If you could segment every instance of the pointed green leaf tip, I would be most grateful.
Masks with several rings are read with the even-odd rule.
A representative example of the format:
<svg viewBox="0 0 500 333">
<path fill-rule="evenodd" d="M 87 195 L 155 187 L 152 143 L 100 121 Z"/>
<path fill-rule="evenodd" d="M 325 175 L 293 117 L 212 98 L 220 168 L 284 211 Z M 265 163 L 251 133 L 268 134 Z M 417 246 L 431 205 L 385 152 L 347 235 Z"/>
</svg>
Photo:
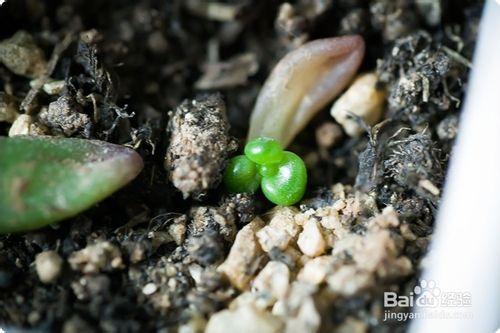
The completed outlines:
<svg viewBox="0 0 500 333">
<path fill-rule="evenodd" d="M 125 147 L 95 140 L 88 140 L 69 138 L 16 136 L 10 138 L 0 137 L 0 233 L 6 233 L 31 230 L 75 215 L 110 195 L 136 177 L 143 167 L 142 158 L 134 151 Z"/>
</svg>

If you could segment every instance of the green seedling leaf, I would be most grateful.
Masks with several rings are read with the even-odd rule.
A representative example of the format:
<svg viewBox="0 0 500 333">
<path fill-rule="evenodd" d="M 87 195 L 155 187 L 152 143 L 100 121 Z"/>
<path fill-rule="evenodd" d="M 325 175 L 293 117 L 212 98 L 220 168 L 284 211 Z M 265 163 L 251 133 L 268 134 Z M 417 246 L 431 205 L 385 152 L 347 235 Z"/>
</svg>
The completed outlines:
<svg viewBox="0 0 500 333">
<path fill-rule="evenodd" d="M 264 194 L 268 200 L 278 205 L 287 206 L 292 205 L 300 201 L 305 193 L 307 182 L 307 169 L 302 159 L 294 153 L 288 151 L 284 151 L 278 141 L 274 139 L 263 137 L 259 137 L 248 142 L 244 148 L 245 155 L 236 156 L 229 161 L 224 174 L 224 182 L 229 192 L 236 193 L 254 193 L 260 185 Z"/>
<path fill-rule="evenodd" d="M 246 156 L 255 163 L 263 165 L 264 164 L 268 164 L 279 163 L 283 159 L 284 155 L 283 149 L 278 141 L 270 138 L 260 137 L 253 140 L 249 141 L 245 147 L 244 151 Z"/>
<path fill-rule="evenodd" d="M 261 184 L 262 190 L 267 199 L 278 205 L 287 206 L 292 205 L 300 201 L 304 195 L 307 183 L 307 170 L 304 163 L 300 157 L 293 153 L 285 150 L 285 158 L 279 166 L 276 174 L 267 177 L 263 177 Z"/>
<path fill-rule="evenodd" d="M 260 177 L 255 163 L 253 162 L 244 155 L 240 155 L 232 158 L 229 162 L 225 170 L 223 180 L 230 193 L 254 193 L 258 188 L 260 184 Z"/>
<path fill-rule="evenodd" d="M 75 215 L 110 195 L 136 177 L 143 167 L 142 158 L 130 148 L 99 141 L 70 138 L 15 136 L 10 138 L 0 137 L 0 233 L 6 233 L 32 230 Z"/>
</svg>

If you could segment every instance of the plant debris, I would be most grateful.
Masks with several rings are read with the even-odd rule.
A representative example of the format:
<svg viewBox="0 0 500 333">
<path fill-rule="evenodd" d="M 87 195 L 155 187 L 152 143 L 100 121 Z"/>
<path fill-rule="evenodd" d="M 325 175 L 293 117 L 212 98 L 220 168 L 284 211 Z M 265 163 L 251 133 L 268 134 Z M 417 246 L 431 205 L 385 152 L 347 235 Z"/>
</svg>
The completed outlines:
<svg viewBox="0 0 500 333">
<path fill-rule="evenodd" d="M 243 85 L 247 83 L 248 78 L 256 73 L 258 69 L 258 65 L 255 54 L 250 53 L 239 55 L 225 62 L 207 63 L 204 67 L 204 74 L 195 84 L 195 88 L 204 90 L 213 89 L 218 89 L 231 88 Z"/>
<path fill-rule="evenodd" d="M 65 96 L 63 95 L 53 102 L 49 104 L 48 108 L 42 109 L 38 116 L 39 123 L 49 128 L 54 135 L 63 135 L 69 137 L 78 134 L 86 138 L 90 137 L 90 133 L 92 125 L 90 118 L 87 114 L 83 113 L 81 106 L 70 96 Z"/>
</svg>

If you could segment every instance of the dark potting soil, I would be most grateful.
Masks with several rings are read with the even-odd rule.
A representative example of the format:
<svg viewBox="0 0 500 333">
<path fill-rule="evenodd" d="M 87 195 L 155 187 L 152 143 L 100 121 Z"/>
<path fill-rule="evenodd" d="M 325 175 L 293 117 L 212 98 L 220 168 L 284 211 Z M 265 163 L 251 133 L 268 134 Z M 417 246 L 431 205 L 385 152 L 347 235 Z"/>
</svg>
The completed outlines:
<svg viewBox="0 0 500 333">
<path fill-rule="evenodd" d="M 132 147 L 144 157 L 145 168 L 136 180 L 106 200 L 70 220 L 29 233 L 0 236 L 0 329 L 34 328 L 38 331 L 177 332 L 180 326 L 187 332 L 201 332 L 214 313 L 225 309 L 238 295 L 247 292 L 216 268 L 227 259 L 238 231 L 259 215 L 264 218 L 272 206 L 260 195 L 228 195 L 219 184 L 225 161 L 244 142 L 251 110 L 264 80 L 282 55 L 309 40 L 346 34 L 362 34 L 367 45 L 361 71 L 375 70 L 388 95 L 384 119 L 359 138 L 349 138 L 324 109 L 295 140 L 289 149 L 301 155 L 308 165 L 309 182 L 305 200 L 295 214 L 317 214 L 344 199 L 345 233 L 370 236 L 369 242 L 386 245 L 399 257 L 409 258 L 406 266 L 389 255 L 399 274 L 366 273 L 373 279 L 353 295 L 325 288 L 313 298 L 322 323 L 310 331 L 329 332 L 346 327 L 354 332 L 405 332 L 408 322 L 381 322 L 380 290 L 410 291 L 416 282 L 432 231 L 451 147 L 457 132 L 458 115 L 466 87 L 483 1 L 353 0 L 300 0 L 295 2 L 238 0 L 230 1 L 85 1 L 81 0 L 53 1 L 8 0 L 0 8 L 0 40 L 8 40 L 0 50 L 0 135 L 6 136 L 17 113 L 33 116 L 30 133 L 103 140 Z M 285 264 L 293 281 L 304 263 L 296 258 L 298 250 L 275 247 L 258 255 L 253 266 L 247 266 L 249 276 L 255 276 L 269 260 Z M 58 253 L 48 259 L 61 270 L 56 279 L 43 283 L 34 258 L 44 250 Z M 390 227 L 371 218 L 386 206 L 392 206 L 400 219 L 397 230 L 390 229 L 391 239 L 373 226 Z M 186 164 L 202 170 L 178 189 L 169 172 Z M 215 140 L 194 142 L 189 150 L 182 149 L 182 136 L 191 131 L 207 132 Z M 9 53 L 9 46 L 22 41 L 33 63 L 28 66 Z M 334 266 L 356 267 L 353 278 L 361 275 L 354 250 L 354 259 L 334 257 Z M 284 326 L 301 316 L 292 311 L 282 316 Z M 199 149 L 214 151 L 219 159 L 205 159 Z M 182 127 L 186 112 L 196 119 L 191 125 Z M 210 108 L 223 109 L 227 116 L 207 113 Z M 346 184 L 345 190 L 331 188 L 336 183 Z M 219 127 L 210 127 L 211 116 Z M 49 76 L 37 75 L 48 69 Z"/>
</svg>

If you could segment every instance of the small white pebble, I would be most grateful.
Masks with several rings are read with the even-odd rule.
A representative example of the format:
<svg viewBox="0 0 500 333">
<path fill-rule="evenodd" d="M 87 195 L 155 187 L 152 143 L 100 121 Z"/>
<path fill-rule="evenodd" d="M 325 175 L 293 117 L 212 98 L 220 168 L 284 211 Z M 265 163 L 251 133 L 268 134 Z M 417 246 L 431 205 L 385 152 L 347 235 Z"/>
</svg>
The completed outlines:
<svg viewBox="0 0 500 333">
<path fill-rule="evenodd" d="M 190 274 L 193 279 L 198 286 L 201 282 L 202 284 L 202 278 L 203 268 L 199 265 L 195 264 L 191 264 L 188 268 Z"/>
<path fill-rule="evenodd" d="M 186 232 L 186 225 L 182 223 L 174 223 L 169 226 L 168 231 L 168 232 L 172 238 L 173 238 L 177 245 L 181 245 L 184 241 Z"/>
<path fill-rule="evenodd" d="M 260 218 L 256 218 L 240 230 L 237 234 L 228 256 L 224 262 L 219 266 L 217 270 L 226 276 L 233 286 L 241 290 L 245 290 L 253 276 L 254 275 L 248 272 L 252 272 L 256 269 L 251 270 L 258 265 L 258 263 L 263 252 L 257 241 L 256 232 L 265 224 Z"/>
<path fill-rule="evenodd" d="M 250 305 L 245 305 L 232 310 L 227 309 L 217 312 L 211 316 L 205 330 L 206 333 L 238 332 L 239 333 L 274 333 L 283 332 L 282 323 L 278 318 L 267 312 Z"/>
<path fill-rule="evenodd" d="M 288 309 L 285 300 L 279 300 L 273 305 L 271 313 L 276 316 L 286 316 L 288 312 Z"/>
<path fill-rule="evenodd" d="M 72 253 L 68 259 L 68 261 L 73 270 L 77 270 L 86 274 L 95 273 L 102 271 L 108 271 L 116 269 L 122 269 L 124 266 L 120 249 L 115 245 L 107 241 L 101 241 L 88 245 L 83 249 Z"/>
<path fill-rule="evenodd" d="M 430 180 L 426 179 L 421 179 L 418 184 L 419 186 L 433 195 L 437 196 L 441 193 L 440 192 L 439 188 L 434 185 Z"/>
<path fill-rule="evenodd" d="M 60 275 L 63 261 L 59 255 L 54 251 L 46 251 L 38 254 L 35 259 L 35 265 L 38 276 L 40 280 L 44 283 L 51 283 L 55 281 Z"/>
<path fill-rule="evenodd" d="M 121 257 L 116 257 L 112 259 L 111 263 L 111 267 L 115 269 L 120 268 L 123 266 L 122 260 Z"/>
<path fill-rule="evenodd" d="M 168 287 L 172 290 L 176 289 L 177 287 L 177 280 L 174 278 L 170 278 L 167 283 Z"/>
<path fill-rule="evenodd" d="M 332 268 L 333 262 L 333 258 L 330 256 L 321 256 L 308 261 L 301 270 L 298 275 L 297 279 L 300 281 L 308 283 L 308 284 L 317 285 L 324 282 L 328 274 Z"/>
<path fill-rule="evenodd" d="M 290 272 L 288 268 L 284 263 L 276 261 L 269 261 L 266 265 L 262 270 L 257 276 L 253 282 L 253 286 L 257 291 L 262 292 L 268 293 L 276 299 L 280 299 L 285 297 L 288 292 L 289 288 L 289 282 Z"/>
<path fill-rule="evenodd" d="M 294 217 L 298 212 L 294 208 L 284 207 L 276 210 L 268 225 L 267 225 L 256 233 L 260 245 L 265 252 L 269 252 L 273 248 L 278 248 L 281 250 L 285 250 L 300 230 L 300 228 L 295 221 Z"/>
<path fill-rule="evenodd" d="M 15 136 L 18 135 L 29 135 L 30 133 L 30 127 L 33 122 L 31 115 L 21 114 L 16 119 L 12 124 L 10 128 L 8 133 L 9 137 Z"/>
<path fill-rule="evenodd" d="M 333 230 L 338 229 L 341 224 L 340 220 L 339 215 L 336 211 L 331 211 L 330 214 L 321 218 L 320 222 L 323 228 L 330 230 Z"/>
<path fill-rule="evenodd" d="M 153 283 L 148 283 L 143 287 L 142 292 L 145 295 L 151 295 L 157 291 L 157 286 Z"/>
<path fill-rule="evenodd" d="M 64 80 L 59 80 L 55 81 L 51 81 L 44 84 L 42 88 L 44 92 L 48 94 L 49 95 L 56 95 L 62 92 L 65 87 L 66 84 Z"/>
<path fill-rule="evenodd" d="M 332 122 L 326 122 L 316 129 L 316 141 L 319 147 L 324 148 L 329 148 L 336 144 L 341 139 L 343 134 L 340 126 Z"/>
<path fill-rule="evenodd" d="M 300 234 L 297 243 L 301 251 L 306 255 L 311 257 L 315 257 L 320 255 L 325 252 L 326 244 L 321 232 L 318 226 L 318 224 L 314 219 L 310 219 L 305 223 L 303 231 Z"/>
<path fill-rule="evenodd" d="M 373 73 L 367 73 L 358 76 L 349 88 L 333 105 L 330 112 L 332 116 L 344 129 L 349 136 L 354 137 L 358 136 L 363 133 L 363 129 L 359 122 L 350 115 L 351 114 L 361 117 L 368 125 L 374 125 L 379 121 L 382 115 L 384 104 L 386 100 L 386 93 L 385 89 L 378 89 L 376 85 L 377 83 L 377 76 Z"/>
</svg>

